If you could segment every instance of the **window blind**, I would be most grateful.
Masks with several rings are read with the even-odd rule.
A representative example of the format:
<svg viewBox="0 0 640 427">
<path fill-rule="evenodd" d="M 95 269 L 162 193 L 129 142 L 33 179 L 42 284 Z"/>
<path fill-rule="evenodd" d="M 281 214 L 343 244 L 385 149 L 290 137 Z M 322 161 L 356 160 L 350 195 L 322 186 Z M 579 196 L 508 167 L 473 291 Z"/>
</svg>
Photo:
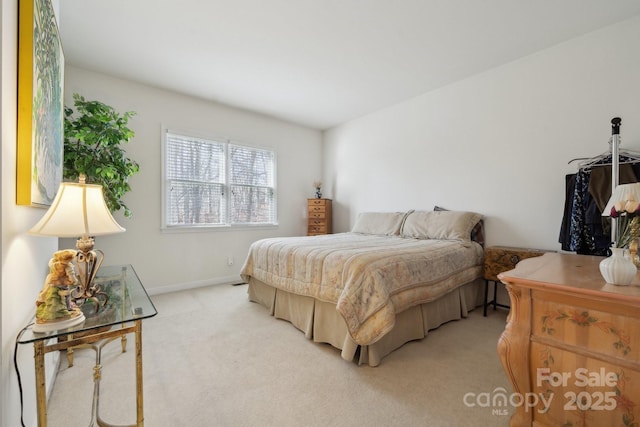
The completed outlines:
<svg viewBox="0 0 640 427">
<path fill-rule="evenodd" d="M 275 185 L 275 151 L 230 143 L 224 140 L 213 140 L 187 136 L 167 131 L 165 153 L 165 177 L 166 183 L 165 226 L 205 226 L 255 224 L 273 224 L 277 223 Z"/>
<path fill-rule="evenodd" d="M 230 179 L 231 197 L 230 222 L 239 224 L 268 223 L 275 223 L 274 185 L 274 173 L 275 157 L 273 151 L 252 148 L 244 146 L 230 145 Z"/>
</svg>

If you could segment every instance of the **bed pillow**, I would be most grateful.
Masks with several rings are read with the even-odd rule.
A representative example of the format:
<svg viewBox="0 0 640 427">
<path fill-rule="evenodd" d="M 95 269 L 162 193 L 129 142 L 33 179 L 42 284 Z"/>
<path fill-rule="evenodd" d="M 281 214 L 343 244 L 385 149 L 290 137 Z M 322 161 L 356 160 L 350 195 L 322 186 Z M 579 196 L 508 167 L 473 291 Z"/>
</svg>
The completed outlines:
<svg viewBox="0 0 640 427">
<path fill-rule="evenodd" d="M 484 225 L 484 221 L 482 218 L 473 228 L 471 232 L 471 240 L 478 243 L 484 247 L 485 246 Z M 434 206 L 434 211 L 446 211 L 450 210 L 438 205 Z"/>
<path fill-rule="evenodd" d="M 455 211 L 440 210 L 436 211 L 416 211 L 407 216 L 400 234 L 404 237 L 423 239 L 455 240 L 466 241 L 470 241 L 473 228 L 481 221 L 482 215 L 473 212 Z"/>
<path fill-rule="evenodd" d="M 352 232 L 364 234 L 383 235 L 399 235 L 402 225 L 407 213 L 403 212 L 363 212 L 358 215 L 356 222 L 352 228 Z"/>
</svg>

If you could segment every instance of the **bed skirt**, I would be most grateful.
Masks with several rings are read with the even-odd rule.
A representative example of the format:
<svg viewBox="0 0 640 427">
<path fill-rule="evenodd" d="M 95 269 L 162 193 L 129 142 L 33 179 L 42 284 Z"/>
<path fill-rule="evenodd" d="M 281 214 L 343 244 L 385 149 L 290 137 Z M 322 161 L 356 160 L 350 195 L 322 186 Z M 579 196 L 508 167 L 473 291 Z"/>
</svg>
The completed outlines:
<svg viewBox="0 0 640 427">
<path fill-rule="evenodd" d="M 396 321 L 392 330 L 378 341 L 372 344 L 360 346 L 353 341 L 349 334 L 344 320 L 336 310 L 335 304 L 316 300 L 311 297 L 299 295 L 277 289 L 252 277 L 249 282 L 248 294 L 249 300 L 265 306 L 274 317 L 288 321 L 304 333 L 306 338 L 321 343 L 327 343 L 340 350 L 343 359 L 351 361 L 358 356 L 358 363 L 378 366 L 383 358 L 409 341 L 423 339 L 429 331 L 447 322 L 467 317 L 469 311 L 482 304 L 484 281 L 480 278 L 461 286 L 433 301 L 412 307 L 396 315 Z"/>
</svg>

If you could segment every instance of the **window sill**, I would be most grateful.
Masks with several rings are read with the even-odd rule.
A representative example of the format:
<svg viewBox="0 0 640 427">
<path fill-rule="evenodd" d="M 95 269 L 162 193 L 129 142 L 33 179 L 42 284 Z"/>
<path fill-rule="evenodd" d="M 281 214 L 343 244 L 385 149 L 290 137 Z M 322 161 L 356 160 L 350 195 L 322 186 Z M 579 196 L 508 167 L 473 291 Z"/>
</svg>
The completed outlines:
<svg viewBox="0 0 640 427">
<path fill-rule="evenodd" d="M 191 233 L 214 232 L 234 232 L 247 231 L 271 229 L 279 229 L 279 224 L 275 224 L 261 225 L 228 225 L 208 226 L 210 225 L 202 226 L 165 226 L 160 229 L 161 233 L 173 234 L 180 233 Z"/>
</svg>

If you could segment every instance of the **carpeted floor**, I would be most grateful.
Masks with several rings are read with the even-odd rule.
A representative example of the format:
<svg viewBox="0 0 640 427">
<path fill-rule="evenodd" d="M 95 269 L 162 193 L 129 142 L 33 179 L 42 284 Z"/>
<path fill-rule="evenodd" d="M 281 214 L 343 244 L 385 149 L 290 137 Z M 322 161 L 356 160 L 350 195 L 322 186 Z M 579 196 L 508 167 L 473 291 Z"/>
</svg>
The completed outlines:
<svg viewBox="0 0 640 427">
<path fill-rule="evenodd" d="M 342 359 L 338 350 L 328 345 L 313 343 L 289 323 L 270 316 L 264 307 L 247 301 L 246 286 L 217 286 L 152 297 L 160 314 L 143 322 L 143 346 L 145 427 L 273 426 L 508 426 L 509 416 L 489 407 L 477 404 L 479 393 L 491 394 L 498 387 L 511 390 L 496 353 L 496 345 L 505 323 L 505 311 L 490 311 L 489 317 L 483 317 L 481 308 L 474 310 L 467 319 L 448 323 L 433 331 L 423 340 L 409 343 L 385 358 L 379 367 L 359 366 Z M 90 422 L 95 354 L 91 349 L 76 350 L 74 367 L 68 368 L 64 356 L 48 408 L 49 425 L 55 427 L 87 426 Z M 101 419 L 111 424 L 132 424 L 135 420 L 135 373 L 133 336 L 129 335 L 128 352 L 121 354 L 119 342 L 113 342 L 103 349 L 100 412 Z"/>
</svg>

